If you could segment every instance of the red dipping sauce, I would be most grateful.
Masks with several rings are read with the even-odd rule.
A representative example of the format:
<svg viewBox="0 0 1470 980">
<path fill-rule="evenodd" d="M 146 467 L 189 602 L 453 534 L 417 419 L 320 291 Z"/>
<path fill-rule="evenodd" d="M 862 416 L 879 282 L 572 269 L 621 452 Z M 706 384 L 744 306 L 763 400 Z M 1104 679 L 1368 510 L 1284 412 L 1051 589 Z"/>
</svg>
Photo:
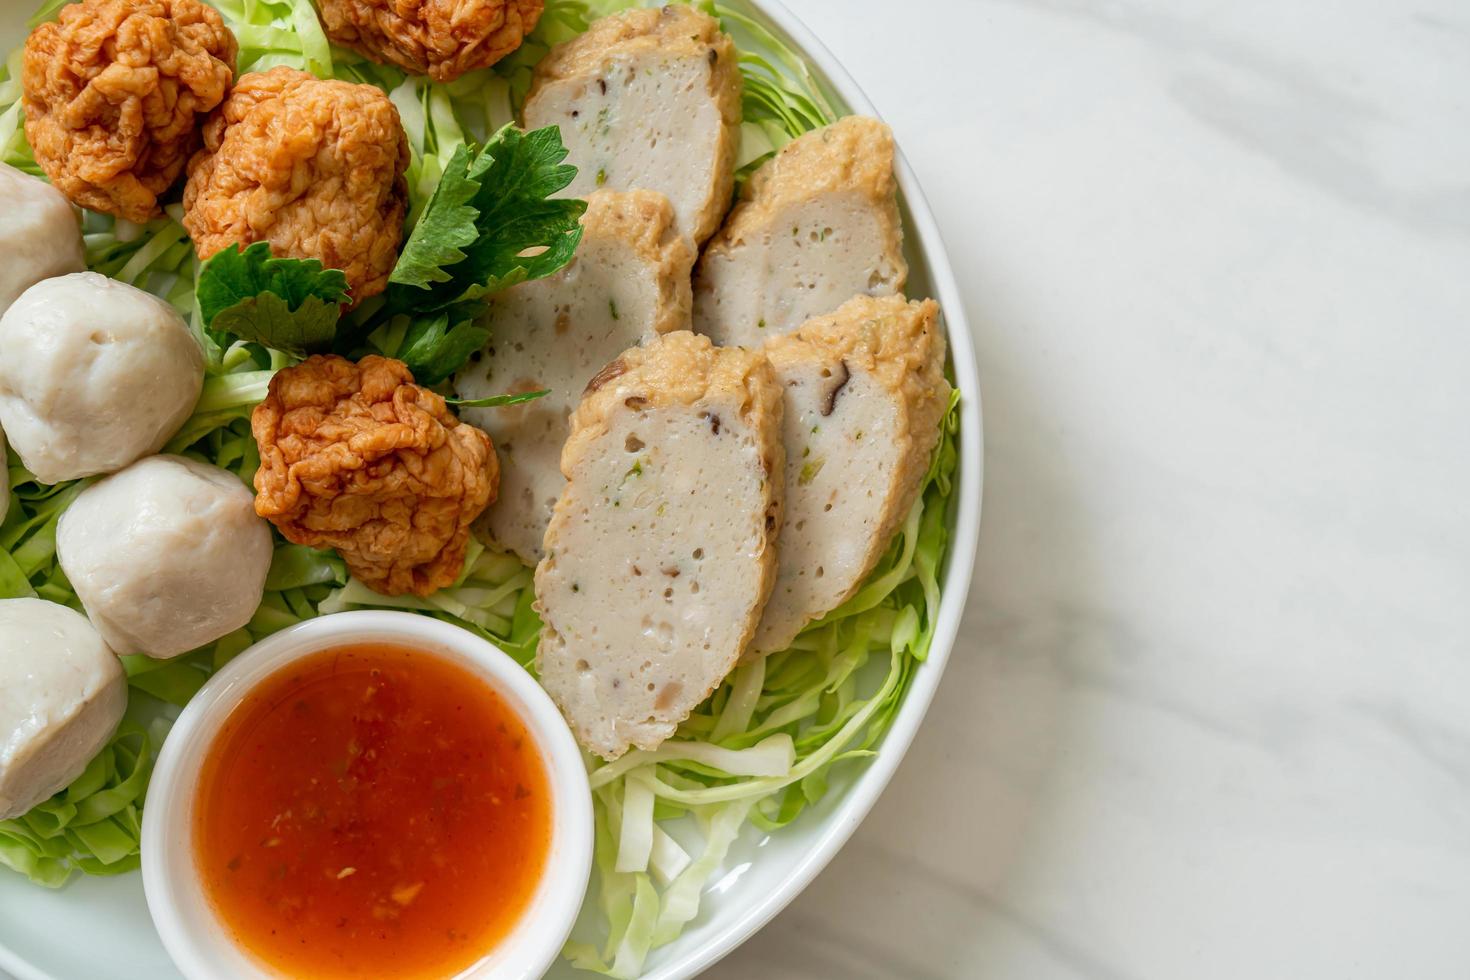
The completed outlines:
<svg viewBox="0 0 1470 980">
<path fill-rule="evenodd" d="M 478 675 L 436 655 L 396 646 L 355 644 L 307 656 L 260 684 L 229 716 L 205 758 L 194 808 L 195 853 L 205 892 L 238 943 L 266 964 L 291 976 L 321 978 L 412 978 L 449 976 L 474 964 L 511 931 L 529 904 L 545 869 L 552 828 L 550 790 L 543 759 L 516 712 Z"/>
</svg>

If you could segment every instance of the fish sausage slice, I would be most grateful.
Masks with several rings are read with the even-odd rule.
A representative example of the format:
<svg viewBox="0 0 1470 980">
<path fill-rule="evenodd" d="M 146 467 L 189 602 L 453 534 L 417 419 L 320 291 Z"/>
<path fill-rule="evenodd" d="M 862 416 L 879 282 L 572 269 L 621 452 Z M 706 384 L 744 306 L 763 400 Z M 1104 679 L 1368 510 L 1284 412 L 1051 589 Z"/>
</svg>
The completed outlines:
<svg viewBox="0 0 1470 980">
<path fill-rule="evenodd" d="M 829 315 L 809 320 L 794 333 L 769 340 L 765 350 L 784 392 L 785 515 L 780 537 L 778 578 L 750 650 L 753 656 L 784 650 L 807 623 L 836 608 L 861 586 L 915 503 L 939 438 L 941 422 L 951 394 L 944 376 L 945 342 L 936 320 L 939 306 L 931 300 L 910 303 L 897 296 L 877 298 L 854 297 Z"/>
<path fill-rule="evenodd" d="M 574 259 L 556 275 L 516 286 L 492 299 L 488 317 L 491 341 L 453 380 L 457 395 L 469 399 L 548 388 L 548 396 L 516 406 L 462 410 L 461 416 L 490 434 L 500 454 L 500 494 L 475 527 L 481 535 L 533 566 L 543 556 L 542 543 L 554 504 L 565 482 L 560 470 L 560 455 L 569 430 L 569 417 L 589 380 L 608 362 L 647 335 L 689 328 L 690 272 L 694 256 L 688 242 L 675 230 L 673 209 L 664 196 L 652 191 L 600 191 L 591 194 L 582 223 L 584 234 Z"/>
<path fill-rule="evenodd" d="M 678 3 L 655 9 L 634 9 L 595 21 L 585 33 L 554 48 L 538 65 L 521 115 L 528 130 L 556 124 L 579 174 L 563 194 L 581 198 L 598 188 L 656 190 L 672 201 L 681 231 L 697 243 L 706 240 L 718 226 L 731 198 L 740 123 L 741 81 L 734 44 L 714 19 L 686 4 Z"/>
<path fill-rule="evenodd" d="M 781 392 L 764 357 L 756 351 L 714 348 L 706 337 L 675 331 L 622 354 L 594 379 L 575 414 L 561 464 L 568 481 L 553 514 L 535 579 L 537 606 L 544 622 L 537 660 L 540 681 L 560 707 L 584 748 L 614 760 L 632 746 L 651 750 L 673 734 L 678 724 L 721 683 L 748 645 L 774 580 L 782 495 Z"/>
<path fill-rule="evenodd" d="M 893 170 L 894 144 L 887 126 L 869 117 L 849 117 L 793 140 L 751 177 L 738 204 L 707 247 L 696 270 L 694 327 L 721 345 L 759 346 L 770 336 L 790 332 L 811 316 L 829 313 L 855 295 L 886 296 L 902 292 L 907 276 Z"/>
</svg>

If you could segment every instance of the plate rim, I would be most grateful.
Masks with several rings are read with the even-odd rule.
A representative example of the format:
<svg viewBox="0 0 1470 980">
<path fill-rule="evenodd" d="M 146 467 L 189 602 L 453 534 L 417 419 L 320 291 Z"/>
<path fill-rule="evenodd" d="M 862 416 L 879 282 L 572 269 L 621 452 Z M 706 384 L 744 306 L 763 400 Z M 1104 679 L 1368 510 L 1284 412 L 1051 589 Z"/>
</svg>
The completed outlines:
<svg viewBox="0 0 1470 980">
<path fill-rule="evenodd" d="M 868 815 L 903 760 L 933 700 L 957 637 L 973 574 L 981 516 L 984 460 L 981 385 L 974 343 L 948 251 L 916 175 L 899 146 L 895 159 L 896 178 L 913 226 L 905 231 L 914 239 L 928 267 L 943 314 L 951 361 L 961 395 L 957 508 L 932 646 L 881 744 L 881 749 L 846 791 L 845 797 L 779 886 L 747 906 L 694 951 L 657 965 L 643 975 L 643 980 L 689 980 L 730 954 L 779 914 L 827 867 Z M 774 26 L 852 112 L 882 118 L 862 88 L 819 38 L 780 0 L 743 0 L 770 26 Z M 1 944 L 0 968 L 19 980 L 60 980 Z"/>
</svg>

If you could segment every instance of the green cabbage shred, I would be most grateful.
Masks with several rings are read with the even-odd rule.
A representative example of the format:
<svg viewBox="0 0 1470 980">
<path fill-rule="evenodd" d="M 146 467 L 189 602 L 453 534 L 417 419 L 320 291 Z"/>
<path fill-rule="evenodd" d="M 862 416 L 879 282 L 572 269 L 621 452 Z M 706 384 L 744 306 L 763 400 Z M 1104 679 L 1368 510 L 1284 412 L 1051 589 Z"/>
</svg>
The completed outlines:
<svg viewBox="0 0 1470 980">
<path fill-rule="evenodd" d="M 565 956 L 577 967 L 626 978 L 639 976 L 651 951 L 675 940 L 700 911 L 702 893 L 745 828 L 768 834 L 790 823 L 823 797 L 838 765 L 874 755 L 933 640 L 957 453 L 959 393 L 954 394 L 920 499 L 866 583 L 848 602 L 799 634 L 791 649 L 738 668 L 659 750 L 631 752 L 611 764 L 588 758 L 596 819 L 595 880 Z M 428 597 L 385 598 L 351 579 L 337 555 L 278 541 L 260 608 L 245 628 L 172 661 L 124 657 L 132 697 L 127 717 L 108 746 L 70 787 L 18 819 L 0 822 L 0 862 L 40 884 L 57 888 L 75 873 L 114 874 L 137 868 L 140 815 L 153 752 L 173 715 L 215 671 L 258 639 L 317 615 L 357 608 L 400 608 L 455 624 L 494 642 L 532 673 L 539 629 L 529 568 L 472 540 L 459 581 Z M 483 143 L 514 116 L 530 85 L 532 66 L 552 45 L 580 33 L 593 18 L 638 4 L 623 0 L 548 0 L 540 24 L 519 50 L 493 67 L 440 86 L 329 45 L 305 0 L 214 0 L 239 38 L 241 72 L 284 64 L 385 89 L 398 107 L 411 143 L 410 224 L 417 223 L 445 172 L 465 167 L 465 142 Z M 166 216 L 141 226 L 88 213 L 84 226 L 89 267 L 163 295 L 188 318 L 208 351 L 207 377 L 198 407 L 167 449 L 228 469 L 249 486 L 259 462 L 248 415 L 289 355 L 207 330 L 194 296 L 200 271 L 173 205 Z M 800 57 L 753 19 L 721 4 L 698 0 L 736 39 L 745 86 L 741 181 L 789 139 L 834 120 L 837 114 Z M 37 596 L 81 609 L 54 556 L 58 516 L 89 480 L 44 487 L 10 453 L 8 463 L 10 511 L 0 528 L 0 597 Z M 0 82 L 0 159 L 29 173 L 40 173 L 24 140 L 15 51 Z M 406 272 L 402 288 L 437 286 L 438 269 L 470 241 L 470 227 L 464 226 Z M 62 5 L 52 0 L 35 16 L 42 20 Z"/>
</svg>

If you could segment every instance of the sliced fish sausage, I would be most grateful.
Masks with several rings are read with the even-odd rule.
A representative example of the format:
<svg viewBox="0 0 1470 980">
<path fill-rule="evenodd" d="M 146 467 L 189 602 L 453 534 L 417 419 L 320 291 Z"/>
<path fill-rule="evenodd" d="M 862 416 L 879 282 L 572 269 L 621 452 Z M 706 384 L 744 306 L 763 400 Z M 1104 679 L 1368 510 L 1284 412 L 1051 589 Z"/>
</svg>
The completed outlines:
<svg viewBox="0 0 1470 980">
<path fill-rule="evenodd" d="M 654 749 L 722 682 L 749 644 L 774 580 L 782 498 L 781 395 L 768 363 L 759 352 L 713 347 L 707 338 L 675 331 L 622 354 L 594 379 L 576 412 L 561 463 L 567 483 L 552 516 L 535 579 L 537 606 L 544 623 L 537 659 L 540 681 L 560 707 L 582 745 L 608 760 L 632 747 Z"/>
<path fill-rule="evenodd" d="M 716 229 L 731 199 L 739 135 L 742 85 L 733 43 L 713 18 L 686 4 L 678 3 L 655 9 L 635 9 L 595 21 L 585 33 L 556 47 L 538 64 L 521 114 L 528 129 L 557 125 L 578 175 L 564 194 L 582 198 L 598 188 L 658 190 L 673 202 L 680 230 L 698 244 L 704 242 Z"/>
<path fill-rule="evenodd" d="M 866 117 L 849 117 L 793 140 L 751 177 L 738 204 L 707 247 L 696 270 L 694 327 L 721 345 L 759 346 L 770 336 L 790 332 L 811 316 L 829 313 L 855 295 L 885 296 L 902 292 L 907 277 L 893 171 L 894 143 L 886 125 Z"/>
<path fill-rule="evenodd" d="M 878 298 L 854 297 L 830 315 L 811 319 L 794 333 L 769 340 L 765 350 L 784 392 L 785 516 L 780 538 L 778 578 L 750 650 L 754 655 L 784 650 L 806 624 L 837 607 L 856 591 L 877 562 L 915 503 L 940 435 L 940 427 L 951 393 L 944 376 L 945 342 L 937 321 L 938 305 L 931 300 L 910 303 L 897 296 Z"/>
<path fill-rule="evenodd" d="M 690 318 L 690 270 L 695 255 L 684 237 L 675 230 L 673 209 L 663 194 L 647 191 L 600 191 L 591 193 L 582 223 L 584 234 L 574 259 L 556 275 L 516 286 L 490 301 L 491 341 L 453 379 L 457 395 L 471 400 L 508 392 L 550 390 L 548 396 L 515 406 L 463 410 L 460 416 L 490 434 L 500 456 L 499 496 L 476 525 L 476 532 L 532 566 L 543 556 L 542 543 L 553 506 L 564 485 L 559 458 L 569 430 L 569 418 L 589 380 L 607 363 L 647 335 L 688 329 Z"/>
</svg>

